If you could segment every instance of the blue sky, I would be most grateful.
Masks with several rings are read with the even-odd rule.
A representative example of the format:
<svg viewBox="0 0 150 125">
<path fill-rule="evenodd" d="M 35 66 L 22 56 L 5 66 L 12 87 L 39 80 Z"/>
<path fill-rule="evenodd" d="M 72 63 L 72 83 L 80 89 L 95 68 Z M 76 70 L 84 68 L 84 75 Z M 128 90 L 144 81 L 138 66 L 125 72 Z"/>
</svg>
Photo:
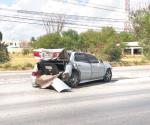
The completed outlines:
<svg viewBox="0 0 150 125">
<path fill-rule="evenodd" d="M 3 4 L 10 5 L 16 0 L 0 0 L 0 4 Z"/>
</svg>

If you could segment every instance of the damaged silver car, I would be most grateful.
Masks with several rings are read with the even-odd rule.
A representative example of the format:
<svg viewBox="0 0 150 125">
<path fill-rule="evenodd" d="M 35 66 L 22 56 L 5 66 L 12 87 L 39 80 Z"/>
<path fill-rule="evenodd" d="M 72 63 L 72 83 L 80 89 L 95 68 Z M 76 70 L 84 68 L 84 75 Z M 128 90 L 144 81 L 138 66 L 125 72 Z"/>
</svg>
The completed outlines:
<svg viewBox="0 0 150 125">
<path fill-rule="evenodd" d="M 69 52 L 64 49 L 37 49 L 35 50 L 34 51 L 34 56 L 38 58 L 39 60 L 35 65 L 32 74 L 32 83 L 33 87 L 35 87 L 39 86 L 39 80 L 40 76 L 44 75 L 51 76 L 47 78 L 49 79 L 53 79 L 56 77 L 57 77 L 71 87 L 75 87 L 79 85 L 78 84 L 96 80 L 102 80 L 106 82 L 108 82 L 111 80 L 112 76 L 112 68 L 110 64 L 108 63 L 104 63 L 101 59 L 100 61 L 93 55 L 88 53 L 80 52 L 69 51 Z"/>
</svg>

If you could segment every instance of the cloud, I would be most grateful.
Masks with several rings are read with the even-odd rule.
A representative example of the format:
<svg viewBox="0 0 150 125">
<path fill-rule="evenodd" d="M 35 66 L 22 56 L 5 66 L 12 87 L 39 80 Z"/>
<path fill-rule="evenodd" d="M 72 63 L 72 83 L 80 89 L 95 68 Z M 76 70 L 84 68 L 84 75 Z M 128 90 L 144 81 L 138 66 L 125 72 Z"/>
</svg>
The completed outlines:
<svg viewBox="0 0 150 125">
<path fill-rule="evenodd" d="M 63 2 L 59 2 L 59 0 L 17 0 L 10 6 L 8 6 L 4 4 L 0 4 L 0 7 L 3 8 L 7 8 L 25 10 L 29 10 L 46 12 L 51 13 L 61 13 L 73 15 L 87 16 L 105 18 L 109 18 L 122 19 L 126 18 L 126 16 L 124 12 L 105 11 L 105 10 L 93 8 L 91 7 L 80 5 L 71 4 L 67 3 L 71 0 L 64 0 L 64 4 Z M 6 22 L 0 21 L 0 25 L 1 29 L 0 30 L 2 31 L 4 35 L 4 39 L 8 39 L 19 40 L 29 39 L 33 36 L 37 37 L 41 35 L 46 33 L 43 27 L 44 26 L 26 24 L 20 23 L 16 23 Z M 95 3 L 96 5 L 100 4 L 98 5 L 114 6 L 118 8 L 122 8 L 124 11 L 124 7 L 125 3 L 121 1 L 124 1 L 122 0 L 112 0 L 106 0 L 102 1 L 98 0 L 73 0 L 78 4 L 82 3 L 87 2 L 87 5 L 91 5 L 91 3 Z M 102 26 L 107 26 L 105 25 L 123 28 L 123 23 L 115 22 L 104 22 L 98 23 L 97 21 L 97 25 Z M 1 14 L 7 15 L 11 15 L 13 13 L 9 12 L 3 11 L 0 10 Z M 77 30 L 79 31 L 83 31 L 83 28 L 82 30 L 78 28 Z M 14 13 L 17 15 L 19 15 L 19 13 Z M 1 17 L 0 17 L 1 20 L 3 18 Z M 147 1 L 149 0 L 144 0 Z M 132 1 L 134 0 L 130 0 Z"/>
</svg>

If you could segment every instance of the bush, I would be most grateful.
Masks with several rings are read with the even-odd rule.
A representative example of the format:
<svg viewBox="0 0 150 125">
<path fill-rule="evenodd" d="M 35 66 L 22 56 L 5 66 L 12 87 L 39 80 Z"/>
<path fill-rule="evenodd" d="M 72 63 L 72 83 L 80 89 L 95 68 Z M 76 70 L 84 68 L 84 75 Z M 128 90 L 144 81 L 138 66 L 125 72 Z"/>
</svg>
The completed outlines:
<svg viewBox="0 0 150 125">
<path fill-rule="evenodd" d="M 150 47 L 145 48 L 147 47 L 145 47 L 143 50 L 143 53 L 148 60 L 150 60 Z"/>
<path fill-rule="evenodd" d="M 26 48 L 27 49 L 23 49 L 22 54 L 23 55 L 27 55 L 31 52 L 30 49 Z"/>
<path fill-rule="evenodd" d="M 12 65 L 10 68 L 14 70 L 22 70 L 22 67 L 24 67 L 20 64 L 16 64 L 18 65 Z"/>
<path fill-rule="evenodd" d="M 122 53 L 121 49 L 116 47 L 117 48 L 113 47 L 115 48 L 110 48 L 105 50 L 105 55 L 106 53 L 107 60 L 112 62 L 113 61 L 119 61 L 121 58 Z"/>
<path fill-rule="evenodd" d="M 1 41 L 0 41 L 0 63 L 2 64 L 2 63 L 4 63 L 10 60 L 9 55 L 7 50 L 7 45 L 5 43 L 1 43 Z M 0 39 L 1 40 L 1 39 Z"/>
<path fill-rule="evenodd" d="M 34 66 L 30 63 L 26 63 L 24 66 L 25 67 L 27 67 L 30 68 Z"/>
<path fill-rule="evenodd" d="M 8 69 L 12 66 L 10 63 L 6 63 L 2 65 L 1 64 L 1 68 Z"/>
<path fill-rule="evenodd" d="M 4 51 L 0 51 L 0 63 L 4 63 L 10 60 L 8 53 Z"/>
</svg>

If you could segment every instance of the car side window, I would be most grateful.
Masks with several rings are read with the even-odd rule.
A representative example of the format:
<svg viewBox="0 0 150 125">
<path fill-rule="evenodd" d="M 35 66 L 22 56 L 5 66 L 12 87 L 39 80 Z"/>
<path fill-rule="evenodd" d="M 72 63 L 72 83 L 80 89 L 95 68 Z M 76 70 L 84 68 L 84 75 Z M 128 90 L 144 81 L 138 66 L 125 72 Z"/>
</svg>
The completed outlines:
<svg viewBox="0 0 150 125">
<path fill-rule="evenodd" d="M 86 55 L 83 53 L 75 53 L 75 61 L 80 62 L 88 62 Z"/>
<path fill-rule="evenodd" d="M 88 54 L 87 57 L 88 55 L 88 59 L 90 63 L 99 63 L 99 62 L 95 56 Z"/>
</svg>

